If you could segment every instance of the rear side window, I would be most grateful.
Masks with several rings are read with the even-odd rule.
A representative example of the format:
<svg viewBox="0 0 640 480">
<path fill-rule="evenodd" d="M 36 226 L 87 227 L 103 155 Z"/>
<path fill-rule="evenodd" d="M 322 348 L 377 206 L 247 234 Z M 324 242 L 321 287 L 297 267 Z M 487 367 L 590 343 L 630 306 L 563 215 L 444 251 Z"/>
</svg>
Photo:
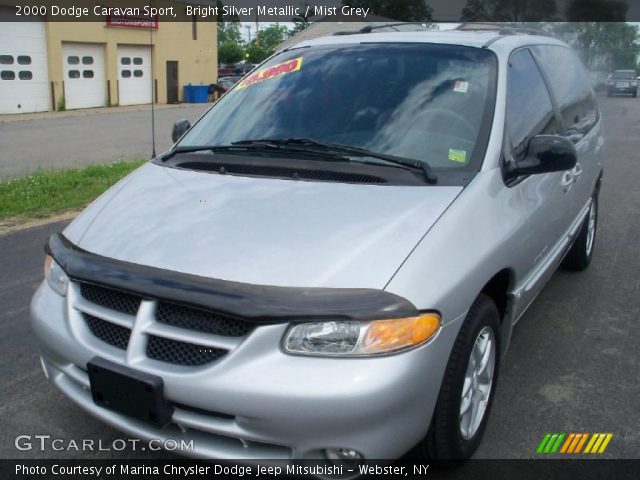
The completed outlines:
<svg viewBox="0 0 640 480">
<path fill-rule="evenodd" d="M 540 63 L 541 67 L 547 76 L 553 94 L 559 106 L 564 127 L 570 134 L 580 133 L 585 134 L 594 126 L 598 118 L 598 113 L 595 101 L 585 72 L 580 62 L 573 52 L 566 47 L 558 46 L 537 46 L 532 48 Z"/>
<path fill-rule="evenodd" d="M 509 63 L 509 70 L 507 94 L 507 108 L 506 117 L 507 125 L 516 157 L 521 158 L 526 152 L 528 140 L 532 137 L 539 134 L 558 134 L 558 127 L 549 94 L 540 72 L 529 51 L 523 49 L 511 56 Z"/>
</svg>

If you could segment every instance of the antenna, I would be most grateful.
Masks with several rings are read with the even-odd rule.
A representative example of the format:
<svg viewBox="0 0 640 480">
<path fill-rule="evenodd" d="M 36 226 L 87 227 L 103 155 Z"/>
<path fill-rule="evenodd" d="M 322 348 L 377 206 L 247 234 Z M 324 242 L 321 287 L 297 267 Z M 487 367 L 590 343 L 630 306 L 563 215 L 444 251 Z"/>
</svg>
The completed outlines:
<svg viewBox="0 0 640 480">
<path fill-rule="evenodd" d="M 150 39 L 150 61 L 151 73 L 150 77 L 151 85 L 151 113 L 152 147 L 152 152 L 151 157 L 152 159 L 156 157 L 155 125 L 155 119 L 154 96 L 155 91 L 154 78 L 154 63 L 153 59 L 154 55 L 153 48 L 153 18 L 151 18 L 149 23 Z"/>
</svg>

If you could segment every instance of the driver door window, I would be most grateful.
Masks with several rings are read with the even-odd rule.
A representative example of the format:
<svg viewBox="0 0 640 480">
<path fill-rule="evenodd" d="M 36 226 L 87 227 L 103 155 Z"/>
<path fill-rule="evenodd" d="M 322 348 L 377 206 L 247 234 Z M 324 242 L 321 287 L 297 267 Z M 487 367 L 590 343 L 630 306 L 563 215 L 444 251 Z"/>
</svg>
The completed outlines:
<svg viewBox="0 0 640 480">
<path fill-rule="evenodd" d="M 520 159 L 525 155 L 528 141 L 532 137 L 539 134 L 559 134 L 559 129 L 548 91 L 538 68 L 529 50 L 522 50 L 511 56 L 509 63 L 509 74 L 507 92 L 507 103 L 506 120 L 515 158 Z"/>
</svg>

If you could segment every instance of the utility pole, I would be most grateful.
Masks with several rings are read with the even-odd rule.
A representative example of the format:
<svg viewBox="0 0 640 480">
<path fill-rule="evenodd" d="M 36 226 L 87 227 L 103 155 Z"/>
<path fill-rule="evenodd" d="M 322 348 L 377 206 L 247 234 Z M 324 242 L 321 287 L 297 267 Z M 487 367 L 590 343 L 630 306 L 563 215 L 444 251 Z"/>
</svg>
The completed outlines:
<svg viewBox="0 0 640 480">
<path fill-rule="evenodd" d="M 256 46 L 260 47 L 259 29 L 259 19 L 257 11 L 257 8 L 256 11 Z"/>
<path fill-rule="evenodd" d="M 245 27 L 247 31 L 248 39 L 248 43 L 252 42 L 251 41 L 251 28 L 253 28 L 249 25 L 246 25 Z"/>
</svg>

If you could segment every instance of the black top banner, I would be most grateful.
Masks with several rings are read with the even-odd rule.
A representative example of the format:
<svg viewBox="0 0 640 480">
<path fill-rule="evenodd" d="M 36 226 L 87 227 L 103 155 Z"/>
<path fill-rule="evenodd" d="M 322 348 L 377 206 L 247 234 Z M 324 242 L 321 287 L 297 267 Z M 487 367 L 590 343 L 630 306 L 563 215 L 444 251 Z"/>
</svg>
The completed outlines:
<svg viewBox="0 0 640 480">
<path fill-rule="evenodd" d="M 136 25 L 142 28 L 157 28 L 157 22 L 237 20 L 244 22 L 272 22 L 317 21 L 340 22 L 416 22 L 420 23 L 449 22 L 495 22 L 519 24 L 529 22 L 611 22 L 640 21 L 640 0 L 112 0 L 98 1 L 76 0 L 0 0 L 0 21 L 33 21 L 38 20 L 71 22 L 86 21 Z"/>
</svg>

